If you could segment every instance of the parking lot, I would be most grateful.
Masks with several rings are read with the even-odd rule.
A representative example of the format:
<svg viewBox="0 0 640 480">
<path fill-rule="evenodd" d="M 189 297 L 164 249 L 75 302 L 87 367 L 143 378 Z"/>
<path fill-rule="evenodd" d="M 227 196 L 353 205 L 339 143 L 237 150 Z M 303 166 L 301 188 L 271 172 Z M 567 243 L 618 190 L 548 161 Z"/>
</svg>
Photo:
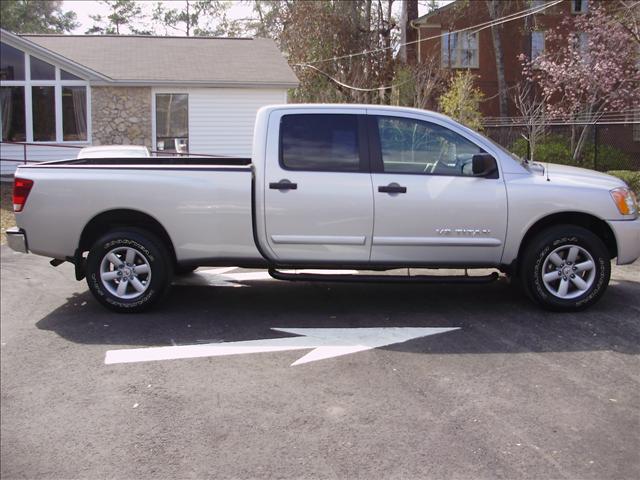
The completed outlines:
<svg viewBox="0 0 640 480">
<path fill-rule="evenodd" d="M 487 285 L 437 285 L 286 283 L 264 278 L 263 272 L 205 269 L 180 281 L 156 310 L 141 315 L 116 315 L 95 303 L 83 282 L 75 282 L 69 263 L 53 269 L 45 258 L 15 253 L 1 246 L 2 317 L 1 326 L 1 469 L 3 478 L 480 478 L 640 478 L 640 264 L 614 268 L 609 292 L 593 309 L 577 314 L 553 314 L 539 310 L 503 280 Z M 144 361 L 145 347 L 169 347 L 160 351 L 165 359 Z M 322 336 L 327 332 L 355 340 L 336 346 Z M 105 364 L 108 353 L 128 361 Z M 309 343 L 283 339 L 309 334 Z M 220 342 L 236 342 L 228 352 L 220 350 Z M 302 334 L 282 331 L 320 328 L 345 330 L 304 330 Z M 459 328 L 439 333 L 429 328 Z"/>
</svg>

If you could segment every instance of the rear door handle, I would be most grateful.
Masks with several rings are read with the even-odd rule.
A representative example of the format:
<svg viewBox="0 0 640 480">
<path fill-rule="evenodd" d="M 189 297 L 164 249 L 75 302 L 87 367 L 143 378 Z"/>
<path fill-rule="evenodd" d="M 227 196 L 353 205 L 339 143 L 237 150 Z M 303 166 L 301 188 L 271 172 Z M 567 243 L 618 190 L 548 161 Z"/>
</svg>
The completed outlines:
<svg viewBox="0 0 640 480">
<path fill-rule="evenodd" d="M 383 193 L 405 193 L 407 192 L 407 188 L 396 183 L 392 183 L 386 186 L 379 186 L 378 188 L 378 192 Z"/>
<path fill-rule="evenodd" d="M 280 190 L 296 190 L 297 188 L 297 183 L 293 183 L 286 179 L 284 179 L 278 182 L 273 182 L 269 184 L 269 188 L 271 189 Z"/>
</svg>

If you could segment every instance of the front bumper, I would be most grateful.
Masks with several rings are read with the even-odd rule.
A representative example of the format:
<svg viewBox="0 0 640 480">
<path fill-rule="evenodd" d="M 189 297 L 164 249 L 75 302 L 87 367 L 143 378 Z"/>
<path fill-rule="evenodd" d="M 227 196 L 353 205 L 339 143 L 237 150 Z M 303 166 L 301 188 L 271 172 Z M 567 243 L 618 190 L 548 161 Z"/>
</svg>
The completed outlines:
<svg viewBox="0 0 640 480">
<path fill-rule="evenodd" d="M 17 227 L 13 227 L 5 231 L 6 234 L 8 246 L 12 249 L 18 252 L 24 253 L 28 253 L 28 246 L 27 242 L 26 233 L 21 229 Z"/>
<path fill-rule="evenodd" d="M 618 254 L 617 259 L 617 264 L 621 265 L 633 263 L 636 259 L 640 258 L 640 218 L 633 220 L 609 221 L 607 222 L 613 231 L 616 238 Z"/>
</svg>

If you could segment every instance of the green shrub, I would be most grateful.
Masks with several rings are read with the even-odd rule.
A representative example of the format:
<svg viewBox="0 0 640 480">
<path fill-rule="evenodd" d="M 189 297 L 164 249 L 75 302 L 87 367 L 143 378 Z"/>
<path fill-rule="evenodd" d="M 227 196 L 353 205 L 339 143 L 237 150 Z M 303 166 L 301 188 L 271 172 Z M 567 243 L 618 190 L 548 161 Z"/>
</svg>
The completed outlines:
<svg viewBox="0 0 640 480">
<path fill-rule="evenodd" d="M 597 163 L 595 166 L 596 169 L 601 171 L 618 170 L 624 170 L 630 168 L 631 164 L 630 158 L 625 153 L 614 147 L 607 145 L 599 145 L 598 150 Z M 593 144 L 586 144 L 584 150 L 585 154 L 583 163 L 591 168 L 594 166 L 594 148 Z"/>
<path fill-rule="evenodd" d="M 554 163 L 568 165 L 580 165 L 572 160 L 572 154 L 569 142 L 564 137 L 549 135 L 542 141 L 537 142 L 533 155 L 533 160 L 537 162 L 546 163 Z M 523 158 L 527 156 L 527 142 L 524 138 L 520 138 L 511 146 L 511 151 Z"/>
<path fill-rule="evenodd" d="M 640 171 L 620 170 L 614 170 L 606 172 L 610 175 L 617 177 L 626 182 L 629 187 L 637 194 L 635 195 L 640 195 Z"/>
<path fill-rule="evenodd" d="M 578 166 L 588 168 L 596 168 L 601 171 L 614 170 L 621 170 L 628 169 L 631 163 L 629 157 L 622 151 L 614 147 L 607 145 L 599 145 L 598 150 L 597 164 L 594 164 L 595 155 L 594 146 L 591 142 L 584 145 L 582 158 L 578 161 L 574 161 L 572 157 L 572 153 L 569 140 L 565 137 L 556 135 L 549 135 L 543 140 L 538 142 L 533 153 L 534 161 L 543 163 L 547 162 L 568 165 Z M 523 138 L 519 138 L 511 147 L 511 151 L 525 159 L 527 152 L 527 141 Z"/>
</svg>

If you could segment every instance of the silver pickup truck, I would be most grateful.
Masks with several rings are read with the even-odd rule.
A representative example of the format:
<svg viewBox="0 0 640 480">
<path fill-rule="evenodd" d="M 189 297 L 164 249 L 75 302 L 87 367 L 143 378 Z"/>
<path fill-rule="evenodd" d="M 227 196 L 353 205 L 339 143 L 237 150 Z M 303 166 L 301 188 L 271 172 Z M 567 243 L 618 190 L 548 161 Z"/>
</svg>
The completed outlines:
<svg viewBox="0 0 640 480">
<path fill-rule="evenodd" d="M 264 107 L 257 114 L 252 158 L 75 159 L 19 167 L 15 177 L 14 206 L 18 227 L 7 232 L 9 245 L 16 250 L 51 257 L 54 266 L 64 261 L 73 262 L 78 281 L 86 277 L 90 290 L 101 303 L 118 312 L 143 311 L 163 296 L 174 275 L 202 266 L 266 267 L 275 279 L 341 281 L 483 282 L 495 279 L 498 275 L 422 276 L 295 274 L 282 269 L 354 269 L 376 271 L 412 267 L 435 268 L 495 268 L 518 280 L 529 296 L 547 309 L 579 310 L 595 303 L 609 283 L 612 258 L 619 264 L 631 263 L 640 256 L 640 224 L 636 197 L 621 180 L 597 172 L 558 165 L 540 165 L 523 162 L 487 138 L 439 114 L 415 109 L 358 105 L 285 105 Z"/>
</svg>

